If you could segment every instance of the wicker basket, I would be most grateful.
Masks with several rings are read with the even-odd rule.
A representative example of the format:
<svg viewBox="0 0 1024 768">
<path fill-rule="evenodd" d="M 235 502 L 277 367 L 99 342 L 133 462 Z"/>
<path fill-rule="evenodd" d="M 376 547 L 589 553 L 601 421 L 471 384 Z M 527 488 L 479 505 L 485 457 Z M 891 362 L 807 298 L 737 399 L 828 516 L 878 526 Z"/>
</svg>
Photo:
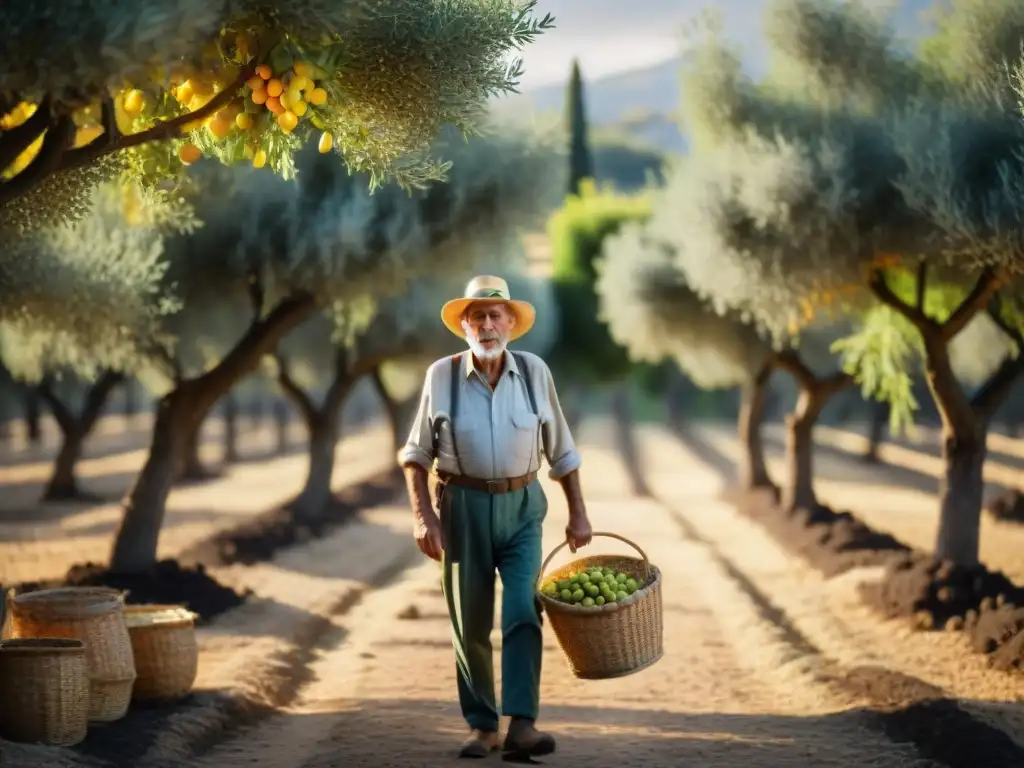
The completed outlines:
<svg viewBox="0 0 1024 768">
<path fill-rule="evenodd" d="M 8 639 L 0 643 L 0 737 L 14 742 L 37 743 L 53 746 L 72 746 L 84 740 L 88 729 L 89 695 L 88 667 L 84 643 L 80 640 L 63 638 Z"/>
<path fill-rule="evenodd" d="M 90 721 L 111 722 L 122 718 L 127 711 L 136 674 L 130 639 L 124 617 L 123 594 L 107 588 L 68 587 L 23 593 L 15 596 L 10 605 L 13 637 L 58 637 L 75 638 L 84 641 L 90 677 Z"/>
<path fill-rule="evenodd" d="M 578 604 L 567 604 L 551 598 L 538 590 L 537 594 L 572 673 L 578 678 L 591 680 L 615 678 L 635 673 L 652 666 L 663 656 L 663 617 L 660 572 L 634 542 L 614 533 L 596 532 L 592 535 L 617 539 L 633 547 L 642 557 L 598 555 L 578 559 L 548 574 L 546 578 L 563 579 L 589 567 L 610 567 L 645 581 L 644 586 L 626 599 L 601 606 L 586 607 Z M 551 560 L 568 542 L 563 542 L 548 555 L 539 571 L 538 586 L 545 580 L 545 572 Z"/>
<path fill-rule="evenodd" d="M 167 700 L 179 698 L 191 692 L 198 670 L 198 647 L 195 630 L 195 621 L 197 615 L 180 606 L 150 604 L 125 606 L 125 619 L 131 639 L 137 674 L 132 696 L 135 701 Z"/>
</svg>

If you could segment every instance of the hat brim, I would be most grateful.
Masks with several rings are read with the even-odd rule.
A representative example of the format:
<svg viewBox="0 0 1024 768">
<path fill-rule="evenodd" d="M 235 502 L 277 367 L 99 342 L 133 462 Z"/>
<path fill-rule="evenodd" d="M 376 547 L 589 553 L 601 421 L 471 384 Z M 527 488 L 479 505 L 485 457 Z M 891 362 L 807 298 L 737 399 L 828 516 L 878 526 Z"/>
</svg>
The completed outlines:
<svg viewBox="0 0 1024 768">
<path fill-rule="evenodd" d="M 534 306 L 528 302 L 518 300 L 499 298 L 458 298 L 449 301 L 444 304 L 441 311 L 441 318 L 447 328 L 455 335 L 461 338 L 465 338 L 466 334 L 461 324 L 462 316 L 467 307 L 475 303 L 503 303 L 509 305 L 516 316 L 516 322 L 509 336 L 509 341 L 513 341 L 523 336 L 531 330 L 535 322 L 536 316 L 536 311 Z"/>
</svg>

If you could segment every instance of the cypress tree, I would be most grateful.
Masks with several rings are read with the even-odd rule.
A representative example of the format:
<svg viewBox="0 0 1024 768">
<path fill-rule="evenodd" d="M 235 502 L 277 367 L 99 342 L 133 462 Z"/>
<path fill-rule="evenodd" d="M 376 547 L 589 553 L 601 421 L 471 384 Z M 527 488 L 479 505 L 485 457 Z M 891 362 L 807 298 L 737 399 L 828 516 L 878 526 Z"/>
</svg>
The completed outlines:
<svg viewBox="0 0 1024 768">
<path fill-rule="evenodd" d="M 579 192 L 581 180 L 593 176 L 592 158 L 590 152 L 582 80 L 578 61 L 574 58 L 567 96 L 567 114 L 570 138 L 569 164 L 569 194 L 575 194 Z"/>
</svg>

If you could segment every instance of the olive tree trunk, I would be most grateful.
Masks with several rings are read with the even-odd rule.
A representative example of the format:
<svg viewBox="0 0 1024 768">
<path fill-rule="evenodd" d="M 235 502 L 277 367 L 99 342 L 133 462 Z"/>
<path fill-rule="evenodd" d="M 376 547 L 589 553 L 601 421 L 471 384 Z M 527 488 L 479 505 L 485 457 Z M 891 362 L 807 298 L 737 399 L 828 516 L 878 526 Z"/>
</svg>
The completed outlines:
<svg viewBox="0 0 1024 768">
<path fill-rule="evenodd" d="M 964 392 L 954 375 L 949 352 L 949 344 L 979 312 L 985 312 L 1019 348 L 1024 346 L 1024 335 L 1004 319 L 998 294 L 1004 282 L 991 270 L 984 271 L 962 303 L 941 323 L 925 314 L 923 301 L 927 275 L 924 265 L 918 269 L 917 302 L 911 305 L 891 290 L 880 272 L 873 276 L 869 286 L 879 300 L 904 315 L 921 333 L 925 354 L 926 380 L 942 422 L 943 467 L 939 495 L 940 522 L 935 549 L 936 556 L 968 567 L 979 563 L 980 524 L 984 489 L 983 469 L 988 431 L 992 418 L 1024 371 L 1024 357 L 1007 357 L 996 372 L 970 397 Z"/>
<path fill-rule="evenodd" d="M 786 478 L 781 495 L 781 504 L 784 510 L 791 513 L 801 509 L 814 510 L 818 504 L 814 486 L 814 455 L 813 430 L 823 409 L 835 394 L 853 384 L 853 378 L 843 372 L 824 378 L 817 377 L 794 350 L 789 350 L 776 356 L 777 364 L 793 376 L 798 386 L 798 396 L 795 409 L 785 417 L 786 433 Z"/>
<path fill-rule="evenodd" d="M 777 489 L 770 476 L 766 464 L 762 430 L 766 412 L 766 403 L 767 387 L 772 371 L 771 366 L 766 364 L 747 382 L 742 386 L 738 425 L 739 439 L 743 447 L 742 464 L 740 471 L 740 481 L 744 490 L 768 489 L 773 491 Z"/>
<path fill-rule="evenodd" d="M 104 371 L 88 389 L 81 409 L 76 415 L 58 395 L 49 381 L 45 380 L 36 387 L 40 398 L 48 404 L 61 433 L 61 446 L 42 497 L 43 501 L 64 501 L 73 500 L 88 501 L 97 500 L 96 496 L 83 492 L 78 485 L 76 474 L 77 463 L 81 456 L 85 441 L 92 431 L 114 389 L 124 381 L 124 374 L 112 371 Z"/>
<path fill-rule="evenodd" d="M 160 531 L 166 511 L 166 504 L 174 482 L 177 458 L 181 456 L 190 432 L 198 429 L 200 419 L 242 378 L 256 370 L 261 359 L 275 349 L 283 336 L 302 322 L 315 310 L 315 304 L 311 297 L 300 295 L 282 301 L 267 314 L 253 321 L 240 340 L 213 369 L 198 377 L 180 380 L 172 391 L 161 399 L 157 408 L 149 455 L 132 489 L 124 500 L 124 515 L 114 541 L 109 570 L 119 573 L 134 573 L 146 571 L 156 563 Z"/>
<path fill-rule="evenodd" d="M 228 464 L 239 462 L 238 443 L 238 405 L 236 397 L 230 391 L 222 400 L 224 427 L 223 463 Z"/>
<path fill-rule="evenodd" d="M 175 483 L 186 483 L 206 480 L 215 476 L 216 472 L 207 468 L 204 464 L 201 457 L 202 437 L 202 431 L 209 414 L 209 409 L 205 413 L 195 415 L 189 420 L 190 426 L 180 447 L 180 454 L 178 460 L 179 470 L 175 478 Z"/>
<path fill-rule="evenodd" d="M 291 377 L 287 360 L 279 352 L 277 356 L 278 370 L 278 382 L 283 392 L 294 405 L 307 427 L 309 459 L 306 478 L 302 489 L 290 507 L 296 519 L 315 524 L 323 518 L 331 500 L 337 443 L 340 437 L 340 419 L 343 405 L 356 382 L 365 371 L 352 363 L 351 357 L 344 348 L 338 348 L 335 355 L 333 378 L 321 405 Z"/>
<path fill-rule="evenodd" d="M 868 445 L 862 458 L 865 463 L 875 464 L 879 462 L 879 450 L 885 439 L 886 427 L 890 419 L 891 407 L 888 403 L 880 402 L 872 402 L 871 407 L 868 440 Z"/>
<path fill-rule="evenodd" d="M 41 444 L 42 440 L 40 396 L 35 387 L 23 389 L 23 396 L 24 418 L 27 440 L 30 445 L 37 446 Z"/>
</svg>

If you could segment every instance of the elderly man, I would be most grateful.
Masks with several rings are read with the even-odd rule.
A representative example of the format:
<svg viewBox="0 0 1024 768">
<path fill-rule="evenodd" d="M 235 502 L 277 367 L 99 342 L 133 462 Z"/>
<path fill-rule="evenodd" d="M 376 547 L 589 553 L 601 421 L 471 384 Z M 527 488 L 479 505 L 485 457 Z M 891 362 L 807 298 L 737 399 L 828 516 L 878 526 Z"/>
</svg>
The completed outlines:
<svg viewBox="0 0 1024 768">
<path fill-rule="evenodd" d="M 445 303 L 440 316 L 448 329 L 468 342 L 469 352 L 438 360 L 427 371 L 419 408 L 408 441 L 397 457 L 404 469 L 415 520 L 415 539 L 422 553 L 443 563 L 442 586 L 452 624 L 460 707 L 471 732 L 460 750 L 461 757 L 483 757 L 499 748 L 499 711 L 495 703 L 491 634 L 494 618 L 495 572 L 500 575 L 504 591 L 501 618 L 503 644 L 501 713 L 511 717 L 503 748 L 511 759 L 551 754 L 556 749 L 553 737 L 537 730 L 542 647 L 540 606 L 534 595 L 542 558 L 542 524 L 547 512 L 547 498 L 537 478 L 542 450 L 550 466 L 549 476 L 560 482 L 568 503 L 569 517 L 565 532 L 571 552 L 589 543 L 592 535 L 577 476 L 581 461 L 561 409 L 549 367 L 535 354 L 507 351 L 506 345 L 528 333 L 535 320 L 535 308 L 527 302 L 512 299 L 504 279 L 482 275 L 470 281 L 463 297 Z M 433 470 L 438 478 L 435 513 L 428 487 L 428 475 Z"/>
</svg>

